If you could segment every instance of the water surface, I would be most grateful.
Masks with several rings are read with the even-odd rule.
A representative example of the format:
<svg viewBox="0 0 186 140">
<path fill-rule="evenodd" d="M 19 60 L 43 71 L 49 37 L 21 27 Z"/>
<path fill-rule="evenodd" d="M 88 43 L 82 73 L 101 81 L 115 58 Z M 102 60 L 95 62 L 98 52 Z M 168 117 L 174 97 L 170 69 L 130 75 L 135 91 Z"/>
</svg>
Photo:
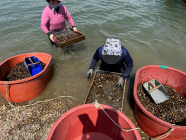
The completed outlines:
<svg viewBox="0 0 186 140">
<path fill-rule="evenodd" d="M 186 38 L 186 5 L 183 1 L 169 0 L 114 0 L 116 1 L 101 0 L 97 1 L 93 0 L 86 1 L 82 0 L 74 0 L 62 1 L 70 13 L 79 31 L 85 34 L 86 40 L 65 48 L 62 48 L 51 46 L 47 36 L 40 28 L 41 16 L 43 9 L 47 4 L 45 0 L 21 0 L 9 1 L 0 1 L 0 28 L 0 43 L 0 60 L 1 62 L 10 57 L 15 55 L 32 52 L 43 52 L 51 54 L 53 59 L 53 72 L 50 80 L 45 90 L 36 98 L 33 100 L 45 100 L 62 95 L 72 96 L 76 98 L 79 105 L 84 103 L 87 94 L 92 81 L 92 79 L 88 80 L 86 78 L 86 74 L 90 64 L 93 55 L 98 47 L 103 45 L 107 38 L 116 38 L 120 39 L 122 44 L 129 52 L 134 62 L 134 67 L 127 81 L 123 112 L 127 116 L 132 119 L 133 115 L 132 108 L 134 103 L 132 99 L 134 77 L 137 69 L 146 65 L 164 65 L 178 69 L 182 71 L 186 72 L 186 67 L 185 63 L 186 57 Z M 4 101 L 3 97 L 0 95 L 0 102 Z"/>
</svg>

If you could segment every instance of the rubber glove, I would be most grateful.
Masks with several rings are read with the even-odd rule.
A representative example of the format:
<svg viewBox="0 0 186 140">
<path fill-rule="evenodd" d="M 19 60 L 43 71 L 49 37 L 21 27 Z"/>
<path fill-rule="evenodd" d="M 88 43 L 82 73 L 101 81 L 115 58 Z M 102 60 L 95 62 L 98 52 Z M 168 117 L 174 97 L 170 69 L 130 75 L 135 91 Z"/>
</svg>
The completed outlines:
<svg viewBox="0 0 186 140">
<path fill-rule="evenodd" d="M 87 73 L 87 79 L 88 79 L 92 77 L 93 69 L 89 69 Z"/>
<path fill-rule="evenodd" d="M 77 28 L 75 27 L 73 27 L 74 32 L 76 33 L 77 32 Z"/>
<path fill-rule="evenodd" d="M 54 35 L 52 34 L 50 34 L 50 39 L 55 43 Z"/>
<path fill-rule="evenodd" d="M 116 83 L 116 87 L 119 88 L 119 87 L 122 88 L 124 83 L 124 80 L 121 76 Z"/>
</svg>

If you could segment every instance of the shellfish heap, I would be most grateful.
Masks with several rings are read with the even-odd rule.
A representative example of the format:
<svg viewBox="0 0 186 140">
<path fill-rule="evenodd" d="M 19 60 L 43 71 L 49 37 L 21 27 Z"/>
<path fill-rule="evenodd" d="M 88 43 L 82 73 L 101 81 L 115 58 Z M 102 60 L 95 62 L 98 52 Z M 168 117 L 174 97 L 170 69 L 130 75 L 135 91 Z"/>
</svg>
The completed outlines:
<svg viewBox="0 0 186 140">
<path fill-rule="evenodd" d="M 121 110 L 122 103 L 123 89 L 124 88 L 116 88 L 115 85 L 117 81 L 120 76 L 119 75 L 115 75 L 106 73 L 100 74 L 97 73 L 93 81 L 93 83 L 88 96 L 86 103 L 93 103 L 96 99 L 99 103 L 103 104 L 108 105 L 112 107 L 118 109 L 116 110 Z"/>
<path fill-rule="evenodd" d="M 56 40 L 61 44 L 62 43 L 67 42 L 79 37 L 81 35 L 77 33 L 74 34 L 64 33 L 62 34 L 54 35 Z"/>
<path fill-rule="evenodd" d="M 142 86 L 144 84 L 142 83 L 138 85 L 137 90 L 137 95 L 139 100 L 144 107 L 151 113 L 157 117 L 169 123 L 179 125 L 186 126 L 186 101 L 185 97 L 179 94 L 176 90 L 171 87 L 167 85 L 163 85 L 169 96 L 169 99 L 163 102 L 164 103 L 159 103 L 157 104 L 153 102 L 145 92 Z"/>
<path fill-rule="evenodd" d="M 32 76 L 30 74 L 29 72 L 25 66 L 24 64 L 24 60 L 23 62 L 20 62 L 15 65 L 11 70 L 7 76 L 6 74 L 5 81 L 12 81 L 24 79 Z M 46 64 L 40 61 L 41 63 L 42 69 L 45 69 L 43 68 L 47 65 Z"/>
</svg>

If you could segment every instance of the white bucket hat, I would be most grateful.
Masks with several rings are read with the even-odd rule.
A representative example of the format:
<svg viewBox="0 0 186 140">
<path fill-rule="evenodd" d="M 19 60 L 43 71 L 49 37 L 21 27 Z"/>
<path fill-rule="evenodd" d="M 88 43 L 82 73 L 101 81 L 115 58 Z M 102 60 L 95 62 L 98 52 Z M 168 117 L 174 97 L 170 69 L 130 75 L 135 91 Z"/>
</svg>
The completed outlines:
<svg viewBox="0 0 186 140">
<path fill-rule="evenodd" d="M 105 45 L 103 47 L 102 51 L 102 55 L 103 61 L 104 61 L 109 64 L 113 64 L 117 63 L 120 59 L 122 54 L 121 45 L 121 43 L 119 39 L 108 38 L 106 41 Z"/>
</svg>

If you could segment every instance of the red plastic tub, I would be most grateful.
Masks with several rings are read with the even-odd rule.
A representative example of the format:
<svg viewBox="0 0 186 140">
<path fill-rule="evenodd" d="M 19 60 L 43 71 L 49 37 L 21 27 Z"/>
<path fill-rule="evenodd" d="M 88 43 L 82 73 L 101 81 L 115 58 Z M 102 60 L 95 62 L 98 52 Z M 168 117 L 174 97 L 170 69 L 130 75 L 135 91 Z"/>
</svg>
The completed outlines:
<svg viewBox="0 0 186 140">
<path fill-rule="evenodd" d="M 186 97 L 186 73 L 183 72 L 173 68 L 164 66 L 156 65 L 148 65 L 150 66 L 145 66 L 137 70 L 135 77 L 134 89 L 133 94 L 135 102 L 135 112 L 134 110 L 136 120 L 141 129 L 147 134 L 152 137 L 155 138 L 164 134 L 167 134 L 171 129 L 175 129 L 163 140 L 182 140 L 186 139 L 186 126 L 174 126 L 170 123 L 164 121 L 158 118 L 146 110 L 142 105 L 139 100 L 137 96 L 137 86 L 141 83 L 146 81 L 150 81 L 152 79 L 157 79 L 160 83 L 165 84 L 174 88 L 177 92 L 185 97 Z"/>
<path fill-rule="evenodd" d="M 7 100 L 11 102 L 22 102 L 30 100 L 37 96 L 43 91 L 47 84 L 49 80 L 51 72 L 51 64 L 52 56 L 46 53 L 42 53 L 38 52 L 39 53 L 30 53 L 22 54 L 15 56 L 9 58 L 4 61 L 0 64 L 0 91 L 2 96 Z M 39 73 L 35 75 L 28 78 L 22 79 L 23 80 L 9 81 L 7 83 L 7 87 L 4 85 L 6 84 L 4 80 L 5 77 L 10 71 L 18 62 L 22 62 L 27 57 L 32 57 L 30 56 L 35 56 L 41 61 L 46 64 L 45 68 Z M 7 95 L 7 99 L 6 97 Z"/>
<path fill-rule="evenodd" d="M 137 130 L 135 130 L 127 132 L 121 129 L 112 122 L 106 115 L 101 108 L 95 108 L 95 104 L 85 104 L 76 107 L 70 110 L 61 116 L 55 123 L 51 129 L 48 135 L 47 140 L 141 140 L 140 136 Z M 110 117 L 118 124 L 123 128 L 128 129 L 135 128 L 134 124 L 123 114 L 119 111 L 111 107 L 106 105 L 100 104 Z"/>
</svg>

